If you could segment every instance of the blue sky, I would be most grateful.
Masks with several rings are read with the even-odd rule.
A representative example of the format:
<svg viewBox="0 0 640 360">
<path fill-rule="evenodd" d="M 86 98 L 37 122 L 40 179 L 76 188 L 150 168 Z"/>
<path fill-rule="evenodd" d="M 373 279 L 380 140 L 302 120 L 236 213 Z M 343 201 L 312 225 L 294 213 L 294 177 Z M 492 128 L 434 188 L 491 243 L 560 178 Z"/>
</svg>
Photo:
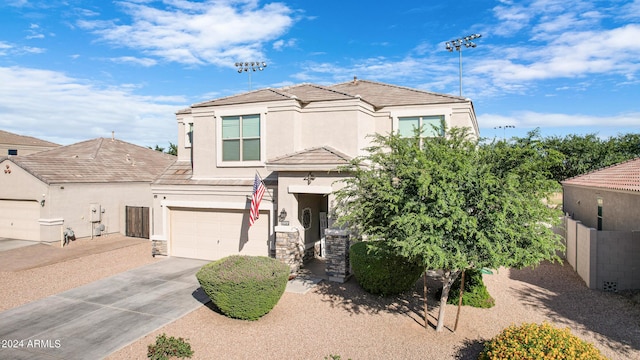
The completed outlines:
<svg viewBox="0 0 640 360">
<path fill-rule="evenodd" d="M 473 99 L 482 137 L 524 136 L 526 132 L 539 127 L 543 135 L 556 135 L 597 133 L 603 137 L 640 130 L 640 0 L 584 1 L 568 0 L 498 1 L 381 1 L 377 2 L 292 0 L 269 2 L 251 0 L 190 1 L 186 0 L 153 1 L 149 0 L 97 1 L 71 0 L 6 0 L 0 3 L 0 129 L 64 144 L 100 137 L 110 137 L 113 130 L 117 138 L 144 146 L 165 146 L 178 140 L 174 113 L 190 104 L 246 91 L 250 88 L 248 74 L 236 72 L 235 61 L 266 61 L 266 69 L 251 74 L 251 88 L 278 87 L 301 83 L 334 84 L 356 77 L 455 95 L 459 95 L 459 53 L 445 50 L 445 42 L 478 32 L 477 48 L 463 49 L 463 96 Z"/>
</svg>

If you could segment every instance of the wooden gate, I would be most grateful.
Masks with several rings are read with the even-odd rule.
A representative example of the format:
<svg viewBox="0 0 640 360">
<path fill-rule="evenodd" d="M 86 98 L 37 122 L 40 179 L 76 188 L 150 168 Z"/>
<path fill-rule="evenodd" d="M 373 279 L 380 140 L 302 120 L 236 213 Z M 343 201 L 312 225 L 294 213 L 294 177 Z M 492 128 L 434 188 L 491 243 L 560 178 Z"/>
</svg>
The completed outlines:
<svg viewBox="0 0 640 360">
<path fill-rule="evenodd" d="M 149 239 L 149 207 L 140 207 L 126 206 L 126 236 L 131 237 L 135 237 Z"/>
</svg>

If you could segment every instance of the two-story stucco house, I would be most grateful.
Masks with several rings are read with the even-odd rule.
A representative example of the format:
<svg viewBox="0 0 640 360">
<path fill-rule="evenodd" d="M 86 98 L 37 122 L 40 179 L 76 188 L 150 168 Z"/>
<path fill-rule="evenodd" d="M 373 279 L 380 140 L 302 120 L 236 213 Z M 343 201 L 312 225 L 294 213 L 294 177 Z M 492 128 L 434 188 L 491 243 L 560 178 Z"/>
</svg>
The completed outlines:
<svg viewBox="0 0 640 360">
<path fill-rule="evenodd" d="M 363 154 L 372 139 L 367 135 L 397 132 L 411 136 L 415 127 L 425 126 L 425 136 L 432 136 L 431 124 L 440 125 L 443 120 L 447 127 L 466 127 L 477 137 L 479 132 L 473 105 L 469 99 L 376 82 L 355 79 L 348 82 L 327 86 L 304 84 L 276 89 L 263 89 L 196 104 L 177 113 L 178 136 L 178 161 L 151 185 L 154 198 L 153 210 L 152 239 L 161 244 L 169 256 L 186 257 L 215 260 L 232 254 L 273 255 L 275 234 L 279 231 L 294 232 L 306 251 L 322 255 L 323 230 L 332 225 L 331 210 L 335 200 L 333 194 L 341 185 L 340 180 L 349 174 L 337 172 L 336 168 Z M 249 210 L 254 179 L 256 172 L 264 179 L 267 190 L 261 203 L 259 219 L 249 228 Z"/>
</svg>

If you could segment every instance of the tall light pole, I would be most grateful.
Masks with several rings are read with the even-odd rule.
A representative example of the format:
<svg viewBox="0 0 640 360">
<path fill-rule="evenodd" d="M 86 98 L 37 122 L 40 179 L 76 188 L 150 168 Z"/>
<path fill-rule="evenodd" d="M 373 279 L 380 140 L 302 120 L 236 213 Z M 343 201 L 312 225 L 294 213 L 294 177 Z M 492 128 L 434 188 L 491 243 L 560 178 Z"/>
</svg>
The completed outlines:
<svg viewBox="0 0 640 360">
<path fill-rule="evenodd" d="M 459 52 L 459 75 L 460 93 L 460 97 L 462 97 L 462 51 L 463 47 L 470 48 L 475 48 L 477 45 L 472 41 L 479 38 L 483 35 L 479 34 L 472 34 L 467 36 L 446 42 L 445 44 L 446 50 L 452 53 L 454 49 Z"/>
<path fill-rule="evenodd" d="M 248 73 L 249 89 L 250 91 L 251 89 L 251 73 L 257 71 L 262 71 L 267 67 L 267 63 L 265 62 L 261 62 L 255 61 L 257 62 L 237 62 L 236 61 L 235 66 L 237 69 L 238 73 L 246 72 Z"/>
<path fill-rule="evenodd" d="M 502 126 L 497 126 L 493 128 L 496 129 L 503 129 L 503 141 L 506 141 L 506 129 L 509 128 L 515 128 L 515 126 L 511 125 L 506 125 Z"/>
</svg>

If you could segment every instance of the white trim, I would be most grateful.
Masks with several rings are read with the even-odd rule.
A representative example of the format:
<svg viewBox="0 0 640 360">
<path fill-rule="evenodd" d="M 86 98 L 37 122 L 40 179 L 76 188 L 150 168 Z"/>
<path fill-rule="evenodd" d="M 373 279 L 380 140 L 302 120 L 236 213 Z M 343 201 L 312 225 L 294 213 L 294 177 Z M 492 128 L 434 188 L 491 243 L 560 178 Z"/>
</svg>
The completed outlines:
<svg viewBox="0 0 640 360">
<path fill-rule="evenodd" d="M 333 192 L 333 188 L 330 186 L 315 186 L 293 185 L 289 185 L 287 189 L 288 193 L 317 194 L 330 194 Z"/>
<path fill-rule="evenodd" d="M 64 219 L 62 218 L 56 218 L 52 219 L 39 219 L 38 221 L 40 225 L 45 226 L 52 226 L 63 225 L 64 223 Z"/>
</svg>

